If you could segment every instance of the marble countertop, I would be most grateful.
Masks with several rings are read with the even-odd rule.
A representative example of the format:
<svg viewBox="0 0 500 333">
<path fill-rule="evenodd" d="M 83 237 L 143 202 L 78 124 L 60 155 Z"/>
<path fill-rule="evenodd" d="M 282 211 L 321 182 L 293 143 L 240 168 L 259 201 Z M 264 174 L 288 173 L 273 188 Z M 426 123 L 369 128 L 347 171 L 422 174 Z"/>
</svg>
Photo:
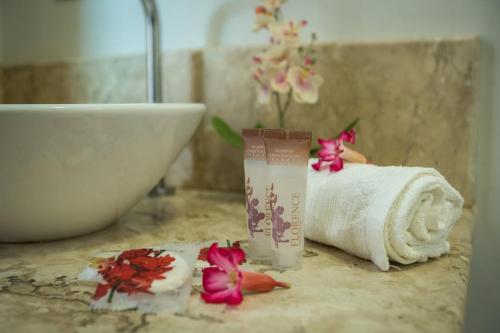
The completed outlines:
<svg viewBox="0 0 500 333">
<path fill-rule="evenodd" d="M 168 242 L 185 242 L 225 238 L 232 239 L 246 239 L 245 211 L 242 195 L 227 193 L 184 190 L 171 197 L 144 200 L 115 224 L 103 230 L 83 237 L 53 242 L 25 244 L 0 244 L 0 331 L 31 332 L 184 332 L 188 331 L 219 332 L 335 332 L 459 332 L 463 318 L 470 253 L 470 233 L 472 218 L 470 210 L 465 210 L 462 219 L 451 234 L 451 254 L 427 263 L 396 267 L 387 273 L 380 272 L 369 262 L 354 257 L 334 248 L 307 241 L 302 270 L 295 272 L 279 272 L 261 269 L 278 278 L 293 284 L 290 290 L 276 290 L 271 293 L 247 296 L 242 304 L 236 309 L 220 305 L 209 305 L 202 302 L 197 291 L 193 292 L 186 313 L 179 315 L 162 315 L 140 314 L 134 311 L 118 312 L 94 312 L 89 310 L 89 301 L 94 289 L 78 282 L 76 278 L 94 252 L 157 245 Z"/>
</svg>

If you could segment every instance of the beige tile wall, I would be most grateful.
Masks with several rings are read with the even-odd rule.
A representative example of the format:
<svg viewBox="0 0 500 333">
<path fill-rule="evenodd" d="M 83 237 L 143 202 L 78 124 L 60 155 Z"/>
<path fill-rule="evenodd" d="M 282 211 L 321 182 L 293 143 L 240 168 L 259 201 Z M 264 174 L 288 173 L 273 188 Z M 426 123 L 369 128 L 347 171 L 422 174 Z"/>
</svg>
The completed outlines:
<svg viewBox="0 0 500 333">
<path fill-rule="evenodd" d="M 292 105 L 287 120 L 290 128 L 312 129 L 315 136 L 328 137 L 335 134 L 355 117 L 360 117 L 358 148 L 366 154 L 373 163 L 383 165 L 418 165 L 436 167 L 464 196 L 469 205 L 472 201 L 476 110 L 475 99 L 479 52 L 479 42 L 475 37 L 439 40 L 363 43 L 326 44 L 318 46 L 319 60 L 317 70 L 325 79 L 319 103 L 314 105 Z M 232 190 L 243 189 L 241 152 L 221 141 L 210 125 L 210 116 L 221 115 L 238 131 L 259 121 L 274 127 L 276 120 L 275 114 L 256 103 L 254 86 L 250 74 L 251 56 L 261 48 L 250 48 L 231 48 L 166 52 L 163 57 L 164 93 L 165 101 L 184 102 L 192 101 L 206 103 L 208 114 L 192 141 L 168 173 L 169 182 L 180 186 Z M 143 102 L 145 93 L 145 69 L 142 55 L 118 58 L 5 68 L 4 103 L 76 103 Z"/>
<path fill-rule="evenodd" d="M 3 103 L 4 99 L 4 72 L 3 67 L 0 66 L 0 104 Z"/>
</svg>

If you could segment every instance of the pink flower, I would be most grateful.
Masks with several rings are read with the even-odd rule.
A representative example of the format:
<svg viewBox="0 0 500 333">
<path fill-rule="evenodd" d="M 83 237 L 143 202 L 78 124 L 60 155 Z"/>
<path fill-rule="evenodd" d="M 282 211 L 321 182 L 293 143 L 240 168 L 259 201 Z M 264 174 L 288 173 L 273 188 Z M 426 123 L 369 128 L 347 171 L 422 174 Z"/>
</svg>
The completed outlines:
<svg viewBox="0 0 500 333">
<path fill-rule="evenodd" d="M 268 24 L 269 31 L 270 31 L 274 39 L 281 45 L 287 48 L 296 48 L 300 46 L 300 31 L 307 25 L 307 21 L 303 20 L 299 22 L 291 21 L 286 22 L 279 22 L 275 21 Z"/>
<path fill-rule="evenodd" d="M 258 103 L 262 104 L 267 104 L 270 102 L 272 89 L 271 88 L 271 80 L 270 73 L 266 70 L 264 66 L 260 66 L 255 68 L 254 67 L 253 78 L 257 83 L 256 87 Z"/>
<path fill-rule="evenodd" d="M 243 299 L 242 290 L 256 292 L 267 292 L 278 286 L 285 288 L 290 288 L 289 284 L 275 281 L 272 277 L 262 273 L 240 271 L 238 266 L 245 260 L 245 253 L 241 249 L 236 247 L 224 248 L 219 248 L 217 243 L 213 243 L 208 250 L 207 259 L 209 263 L 214 266 L 203 269 L 203 286 L 204 290 L 201 296 L 204 301 L 208 303 L 225 303 L 231 305 L 237 305 L 241 303 Z"/>
<path fill-rule="evenodd" d="M 353 129 L 349 131 L 343 131 L 337 139 L 326 140 L 319 138 L 317 142 L 321 145 L 321 149 L 317 152 L 318 161 L 312 165 L 314 170 L 319 171 L 323 163 L 329 165 L 329 170 L 332 172 L 336 172 L 343 169 L 343 161 L 345 160 L 357 163 L 365 163 L 367 162 L 366 158 L 362 154 L 351 149 L 345 146 L 343 142 L 348 142 L 354 144 L 356 140 L 356 134 Z"/>
<path fill-rule="evenodd" d="M 268 28 L 269 25 L 275 22 L 275 19 L 271 11 L 270 11 L 264 6 L 260 6 L 255 8 L 255 21 L 253 30 L 258 31 L 263 28 Z"/>
<path fill-rule="evenodd" d="M 290 89 L 290 85 L 288 77 L 288 65 L 286 61 L 284 61 L 279 64 L 275 66 L 270 72 L 272 76 L 271 79 L 271 86 L 272 90 L 281 94 L 287 93 Z"/>
<path fill-rule="evenodd" d="M 241 284 L 242 274 L 237 266 L 245 260 L 245 253 L 240 248 L 219 248 L 217 243 L 213 243 L 210 247 L 207 257 L 208 262 L 215 266 L 203 269 L 203 285 L 204 291 L 201 295 L 202 299 L 208 303 L 226 303 L 232 305 L 236 305 L 242 302 L 243 298 L 241 290 Z"/>
<path fill-rule="evenodd" d="M 308 103 L 313 104 L 317 102 L 319 97 L 319 88 L 323 82 L 323 78 L 319 75 L 315 73 L 312 69 L 304 67 L 298 66 L 294 66 L 289 69 L 288 74 L 290 84 L 293 89 L 293 96 L 296 101 L 300 103 Z"/>
<path fill-rule="evenodd" d="M 288 78 L 288 62 L 286 59 L 286 53 L 283 53 L 283 49 L 277 47 L 273 47 L 265 53 L 260 55 L 254 56 L 253 60 L 256 65 L 253 72 L 253 78 L 257 83 L 257 92 L 258 102 L 261 104 L 268 104 L 270 101 L 272 91 L 282 94 L 287 93 L 290 89 L 290 84 Z"/>
</svg>

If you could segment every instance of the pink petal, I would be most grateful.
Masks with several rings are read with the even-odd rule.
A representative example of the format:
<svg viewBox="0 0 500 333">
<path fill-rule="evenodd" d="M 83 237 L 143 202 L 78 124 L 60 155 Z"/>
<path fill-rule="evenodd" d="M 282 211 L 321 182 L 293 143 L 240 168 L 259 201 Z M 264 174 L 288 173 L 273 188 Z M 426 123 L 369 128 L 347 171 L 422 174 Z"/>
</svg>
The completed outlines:
<svg viewBox="0 0 500 333">
<path fill-rule="evenodd" d="M 331 163 L 329 168 L 331 172 L 337 172 L 343 169 L 343 162 L 341 158 L 337 158 Z"/>
<path fill-rule="evenodd" d="M 329 150 L 325 149 L 322 149 L 318 151 L 317 154 L 318 157 L 323 158 L 330 157 L 328 156 L 334 155 L 334 151 Z"/>
<path fill-rule="evenodd" d="M 200 295 L 204 301 L 208 303 L 225 303 L 226 301 L 232 293 L 234 291 L 227 289 L 222 291 L 213 293 L 208 293 L 204 292 Z"/>
<path fill-rule="evenodd" d="M 354 129 L 353 129 L 349 131 L 351 136 L 351 140 L 349 142 L 353 144 L 355 144 L 356 140 L 356 133 Z"/>
<path fill-rule="evenodd" d="M 319 171 L 321 166 L 321 160 L 318 160 L 318 162 L 314 163 L 311 165 L 314 170 Z"/>
<path fill-rule="evenodd" d="M 228 304 L 233 305 L 237 305 L 241 303 L 243 299 L 243 297 L 240 286 L 240 283 L 238 283 L 237 287 L 233 288 L 230 295 L 226 302 Z"/>
<path fill-rule="evenodd" d="M 212 293 L 202 292 L 201 296 L 204 301 L 208 303 L 226 303 L 230 305 L 237 305 L 241 303 L 243 299 L 243 296 L 241 290 L 241 282 L 238 282 L 234 287 L 224 290 L 218 292 Z"/>
<path fill-rule="evenodd" d="M 213 243 L 210 247 L 207 256 L 207 261 L 211 264 L 219 267 L 226 272 L 237 271 L 236 263 L 234 265 L 233 259 L 228 251 L 224 251 L 225 249 L 218 248 L 218 243 Z"/>
<path fill-rule="evenodd" d="M 235 266 L 238 265 L 239 265 L 245 261 L 245 257 L 246 257 L 245 253 L 241 248 L 235 247 L 232 247 L 223 249 L 223 250 L 229 251 L 232 258 L 232 261 Z"/>
<path fill-rule="evenodd" d="M 354 144 L 356 139 L 355 129 L 352 129 L 348 131 L 343 131 L 339 137 L 339 139 L 340 141 L 349 142 Z"/>
<path fill-rule="evenodd" d="M 326 162 L 330 162 L 335 160 L 339 157 L 340 153 L 331 153 L 333 154 L 324 155 L 326 156 L 321 156 L 320 159 Z"/>
<path fill-rule="evenodd" d="M 227 273 L 223 271 L 216 267 L 209 267 L 203 269 L 203 276 L 202 280 L 203 284 L 203 287 L 206 292 L 211 293 L 217 292 L 228 289 L 228 284 L 230 283 L 229 278 Z"/>
<path fill-rule="evenodd" d="M 326 146 L 334 145 L 335 144 L 335 140 L 327 140 L 319 138 L 318 137 L 318 142 L 321 146 L 325 147 Z"/>
</svg>

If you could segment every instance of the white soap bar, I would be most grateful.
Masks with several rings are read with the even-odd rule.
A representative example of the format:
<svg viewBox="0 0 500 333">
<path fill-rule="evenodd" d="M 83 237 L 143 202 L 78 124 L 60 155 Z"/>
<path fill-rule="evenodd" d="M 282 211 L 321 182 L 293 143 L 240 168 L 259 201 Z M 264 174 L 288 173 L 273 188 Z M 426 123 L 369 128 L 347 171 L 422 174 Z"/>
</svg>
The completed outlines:
<svg viewBox="0 0 500 333">
<path fill-rule="evenodd" d="M 169 255 L 175 259 L 170 265 L 175 268 L 164 273 L 165 279 L 158 280 L 154 280 L 150 288 L 151 292 L 155 293 L 159 293 L 163 292 L 177 289 L 181 287 L 187 280 L 191 276 L 191 272 L 185 260 L 178 254 L 174 252 L 165 251 L 159 256 L 164 256 Z"/>
</svg>

